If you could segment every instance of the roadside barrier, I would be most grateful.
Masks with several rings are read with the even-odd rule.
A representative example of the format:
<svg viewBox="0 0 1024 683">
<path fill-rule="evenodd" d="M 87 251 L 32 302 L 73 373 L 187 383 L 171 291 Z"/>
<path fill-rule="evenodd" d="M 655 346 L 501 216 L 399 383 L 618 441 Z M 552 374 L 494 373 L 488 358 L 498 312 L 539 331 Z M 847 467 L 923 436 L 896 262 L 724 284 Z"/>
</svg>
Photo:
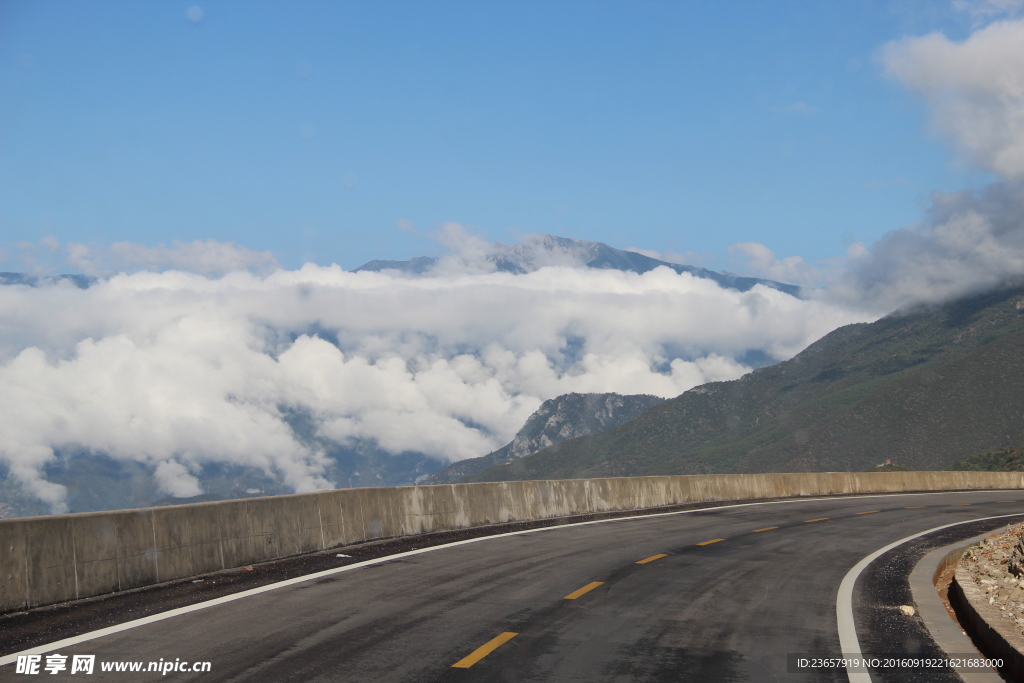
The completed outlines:
<svg viewBox="0 0 1024 683">
<path fill-rule="evenodd" d="M 854 494 L 1024 488 L 1024 472 L 888 472 L 884 473 L 786 473 L 660 476 L 569 480 L 524 481 L 382 488 L 361 488 L 142 509 L 84 513 L 0 520 L 0 613 L 100 595 L 301 554 L 373 540 L 511 522 L 703 502 Z"/>
</svg>

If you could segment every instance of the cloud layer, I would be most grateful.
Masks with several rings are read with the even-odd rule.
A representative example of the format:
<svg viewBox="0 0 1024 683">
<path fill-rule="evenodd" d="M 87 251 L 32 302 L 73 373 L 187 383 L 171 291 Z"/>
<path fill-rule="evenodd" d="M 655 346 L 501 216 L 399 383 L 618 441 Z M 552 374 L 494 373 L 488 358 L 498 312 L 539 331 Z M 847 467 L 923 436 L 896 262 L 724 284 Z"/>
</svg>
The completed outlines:
<svg viewBox="0 0 1024 683">
<path fill-rule="evenodd" d="M 932 112 L 934 126 L 962 152 L 970 162 L 1012 181 L 1024 181 L 1024 19 L 994 23 L 975 32 L 965 41 L 957 43 L 938 33 L 906 39 L 888 44 L 881 52 L 882 63 L 888 74 L 909 89 L 924 97 Z"/>
<path fill-rule="evenodd" d="M 200 491 L 196 476 L 209 462 L 255 466 L 298 491 L 327 487 L 324 452 L 292 431 L 286 418 L 294 410 L 309 415 L 320 439 L 339 443 L 370 438 L 389 452 L 417 451 L 451 461 L 481 455 L 507 442 L 543 400 L 570 391 L 640 393 L 674 396 L 703 382 L 736 378 L 749 369 L 742 361 L 753 350 L 774 359 L 787 358 L 834 327 L 866 317 L 846 307 L 800 299 L 760 286 L 743 293 L 663 268 L 644 274 L 550 266 L 529 274 L 454 272 L 450 263 L 436 274 L 418 278 L 311 265 L 266 276 L 237 272 L 218 278 L 176 271 L 117 275 L 81 290 L 65 282 L 37 287 L 0 286 L 0 458 L 23 485 L 59 511 L 66 492 L 46 480 L 45 469 L 57 450 L 99 453 L 147 464 L 166 493 L 192 496 Z"/>
<path fill-rule="evenodd" d="M 894 308 L 913 302 L 938 303 L 1007 284 L 1018 284 L 1024 280 L 1024 188 L 1018 183 L 999 183 L 975 192 L 935 193 L 924 221 L 909 228 L 889 233 L 875 244 L 849 259 L 829 290 L 829 295 L 838 300 L 869 302 L 875 309 Z"/>
<path fill-rule="evenodd" d="M 55 236 L 46 236 L 38 245 L 25 242 L 13 246 L 13 254 L 4 248 L 0 253 L 7 260 L 16 260 L 18 269 L 37 274 L 53 270 L 59 264 L 90 276 L 97 276 L 141 270 L 158 271 L 176 269 L 206 275 L 219 275 L 241 270 L 246 270 L 267 274 L 277 269 L 280 265 L 270 251 L 257 252 L 234 243 L 209 239 L 190 242 L 173 241 L 170 246 L 161 244 L 150 246 L 129 242 L 118 242 L 108 246 L 102 246 L 72 242 L 63 245 Z"/>
<path fill-rule="evenodd" d="M 868 248 L 860 242 L 850 246 L 846 254 L 820 266 L 811 266 L 798 257 L 780 259 L 763 244 L 749 243 L 733 246 L 734 252 L 748 257 L 747 269 L 762 276 L 798 282 L 806 286 L 820 285 L 818 290 L 804 290 L 811 297 L 882 313 L 915 303 L 940 303 L 1004 285 L 1024 282 L 1024 187 L 1019 183 L 997 183 L 976 191 L 934 192 L 925 218 L 916 224 L 889 233 Z"/>
</svg>

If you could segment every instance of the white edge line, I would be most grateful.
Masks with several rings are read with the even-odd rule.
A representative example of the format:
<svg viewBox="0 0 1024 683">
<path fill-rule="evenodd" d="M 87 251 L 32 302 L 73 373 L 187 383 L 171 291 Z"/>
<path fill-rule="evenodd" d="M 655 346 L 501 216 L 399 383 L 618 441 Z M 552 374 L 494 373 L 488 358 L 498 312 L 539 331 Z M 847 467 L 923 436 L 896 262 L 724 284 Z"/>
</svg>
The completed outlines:
<svg viewBox="0 0 1024 683">
<path fill-rule="evenodd" d="M 816 498 L 804 498 L 725 505 L 679 511 L 629 516 L 549 526 L 485 536 L 399 553 L 305 575 L 178 608 L 24 650 L 0 657 L 0 667 L 16 662 L 18 656 L 33 654 L 43 654 L 185 614 L 297 584 L 352 570 L 425 553 L 488 540 L 588 525 L 687 514 L 732 508 L 764 505 L 904 496 L 991 493 L 1001 493 L 1007 489 L 969 491 L 946 491 L 911 493 L 870 494 L 855 496 L 836 496 Z M 917 537 L 913 536 L 878 551 L 878 555 L 901 543 Z M 933 529 L 922 533 L 930 533 Z"/>
<path fill-rule="evenodd" d="M 837 595 L 836 610 L 840 643 L 841 657 L 858 658 L 862 655 L 853 616 L 852 599 L 854 586 L 861 573 L 872 562 L 885 553 L 903 544 L 920 537 L 946 528 L 983 521 L 1021 516 L 1020 513 L 973 519 L 939 526 L 904 538 L 883 547 L 860 560 L 843 578 Z M 872 679 L 867 671 L 852 671 L 847 665 L 847 675 L 851 683 L 870 683 Z"/>
</svg>

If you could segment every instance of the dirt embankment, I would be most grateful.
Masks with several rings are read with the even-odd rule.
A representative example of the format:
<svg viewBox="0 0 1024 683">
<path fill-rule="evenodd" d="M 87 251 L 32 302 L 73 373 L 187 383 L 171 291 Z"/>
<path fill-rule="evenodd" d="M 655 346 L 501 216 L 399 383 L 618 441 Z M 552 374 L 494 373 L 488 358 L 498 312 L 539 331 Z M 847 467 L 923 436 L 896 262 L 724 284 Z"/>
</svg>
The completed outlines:
<svg viewBox="0 0 1024 683">
<path fill-rule="evenodd" d="M 1024 635 L 1024 523 L 1006 527 L 1006 531 L 993 534 L 978 544 L 968 549 L 961 562 L 961 567 L 987 598 L 987 603 L 998 611 L 1000 620 L 1013 627 L 1018 634 Z"/>
</svg>

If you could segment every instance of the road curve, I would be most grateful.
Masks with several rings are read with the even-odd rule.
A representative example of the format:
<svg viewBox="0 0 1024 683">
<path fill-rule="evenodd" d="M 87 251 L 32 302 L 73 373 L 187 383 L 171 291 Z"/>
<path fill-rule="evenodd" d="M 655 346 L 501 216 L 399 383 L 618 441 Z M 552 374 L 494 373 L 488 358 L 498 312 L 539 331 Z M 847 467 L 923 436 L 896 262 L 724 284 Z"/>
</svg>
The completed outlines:
<svg viewBox="0 0 1024 683">
<path fill-rule="evenodd" d="M 96 654 L 96 670 L 88 680 L 306 681 L 845 681 L 845 671 L 787 674 L 787 653 L 839 653 L 835 605 L 842 577 L 864 556 L 898 539 L 947 523 L 1024 512 L 1024 493 L 1006 491 L 852 497 L 750 504 L 543 529 L 441 548 L 286 586 L 59 649 L 59 655 Z M 104 673 L 101 662 L 159 662 L 210 662 L 208 673 Z M 1 680 L 31 680 L 9 665 L 0 668 Z M 79 680 L 64 670 L 45 680 Z M 878 634 L 865 632 L 861 640 L 878 643 Z M 877 600 L 877 592 L 854 601 Z"/>
</svg>

